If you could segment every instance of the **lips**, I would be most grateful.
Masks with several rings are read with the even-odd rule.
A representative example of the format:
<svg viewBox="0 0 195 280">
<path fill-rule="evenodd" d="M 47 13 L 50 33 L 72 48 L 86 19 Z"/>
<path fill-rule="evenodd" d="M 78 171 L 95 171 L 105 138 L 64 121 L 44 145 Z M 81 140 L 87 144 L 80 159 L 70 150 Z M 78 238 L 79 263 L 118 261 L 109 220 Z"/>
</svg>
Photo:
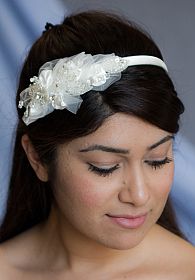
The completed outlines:
<svg viewBox="0 0 195 280">
<path fill-rule="evenodd" d="M 136 216 L 126 215 L 107 215 L 110 220 L 114 223 L 124 228 L 131 229 L 135 229 L 142 226 L 144 223 L 146 219 L 147 215 L 147 213 L 139 215 Z"/>
</svg>

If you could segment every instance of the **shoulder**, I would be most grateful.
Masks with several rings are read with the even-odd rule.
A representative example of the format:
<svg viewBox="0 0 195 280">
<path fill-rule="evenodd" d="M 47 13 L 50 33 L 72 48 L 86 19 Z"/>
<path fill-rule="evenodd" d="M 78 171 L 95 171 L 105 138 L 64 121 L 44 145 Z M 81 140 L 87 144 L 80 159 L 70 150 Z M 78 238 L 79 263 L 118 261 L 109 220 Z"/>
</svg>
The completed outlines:
<svg viewBox="0 0 195 280">
<path fill-rule="evenodd" d="M 1 278 L 2 280 L 13 279 L 17 279 L 17 274 L 13 267 L 7 258 L 7 251 L 5 245 L 5 243 L 1 243 L 3 244 L 0 244 L 0 272 Z"/>
<path fill-rule="evenodd" d="M 161 264 L 161 267 L 166 270 L 173 274 L 173 278 L 174 280 L 174 275 L 178 275 L 176 279 L 189 280 L 195 280 L 195 247 L 188 242 L 176 235 L 161 227 L 157 225 L 155 228 L 155 232 L 153 233 L 156 237 L 154 239 L 154 244 L 156 249 L 154 255 L 156 255 L 156 259 L 159 264 Z"/>
<path fill-rule="evenodd" d="M 21 279 L 20 276 L 17 278 L 17 275 L 21 275 L 21 272 L 26 270 L 35 260 L 36 258 L 32 257 L 35 256 L 35 251 L 38 246 L 37 238 L 38 234 L 38 227 L 36 226 L 6 241 L 0 244 L 0 271 L 1 279 Z M 13 278 L 10 276 L 14 274 Z"/>
</svg>

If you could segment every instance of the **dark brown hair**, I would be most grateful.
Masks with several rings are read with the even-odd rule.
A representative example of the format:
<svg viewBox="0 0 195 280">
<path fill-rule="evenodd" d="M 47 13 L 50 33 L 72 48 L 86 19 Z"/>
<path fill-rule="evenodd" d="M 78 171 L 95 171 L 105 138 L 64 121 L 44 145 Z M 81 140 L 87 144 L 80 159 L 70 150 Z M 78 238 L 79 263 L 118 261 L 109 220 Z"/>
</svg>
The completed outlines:
<svg viewBox="0 0 195 280">
<path fill-rule="evenodd" d="M 10 183 L 7 210 L 0 232 L 0 243 L 37 224 L 48 217 L 53 199 L 52 187 L 49 182 L 45 183 L 39 180 L 30 165 L 21 144 L 21 136 L 27 133 L 42 162 L 47 165 L 49 169 L 55 164 L 55 156 L 58 145 L 75 138 L 91 133 L 101 126 L 105 119 L 118 112 L 136 116 L 170 133 L 176 133 L 179 127 L 178 123 L 180 114 L 184 111 L 183 105 L 178 98 L 172 82 L 166 71 L 156 66 L 141 65 L 129 67 L 122 73 L 122 78 L 103 92 L 88 92 L 82 95 L 83 102 L 76 115 L 66 110 L 57 110 L 27 126 L 22 121 L 24 110 L 18 109 L 19 122 L 17 130 L 12 172 Z M 38 75 L 38 70 L 45 62 L 59 58 L 68 57 L 84 51 L 91 54 L 107 54 L 114 53 L 119 56 L 142 55 L 152 55 L 163 59 L 160 51 L 149 35 L 144 32 L 133 23 L 116 15 L 94 11 L 90 11 L 66 17 L 62 24 L 53 26 L 46 31 L 42 35 L 33 45 L 24 64 L 20 78 L 16 101 L 18 106 L 20 92 L 29 86 L 30 78 Z M 158 223 L 178 235 L 182 236 L 175 220 L 170 201 L 168 200 Z"/>
</svg>

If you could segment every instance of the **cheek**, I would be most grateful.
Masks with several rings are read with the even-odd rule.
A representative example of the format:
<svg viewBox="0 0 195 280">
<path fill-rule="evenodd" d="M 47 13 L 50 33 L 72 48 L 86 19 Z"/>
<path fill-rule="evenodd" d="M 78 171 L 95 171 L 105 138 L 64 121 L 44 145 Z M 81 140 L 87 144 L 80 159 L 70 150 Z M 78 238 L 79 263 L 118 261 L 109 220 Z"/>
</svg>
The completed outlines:
<svg viewBox="0 0 195 280">
<path fill-rule="evenodd" d="M 156 190 L 155 195 L 159 200 L 162 200 L 162 202 L 166 202 L 166 200 L 168 196 L 172 185 L 174 173 L 174 165 L 172 164 L 168 167 L 170 168 L 166 168 L 164 172 L 162 172 L 160 176 L 157 179 L 156 186 L 157 186 Z"/>
<path fill-rule="evenodd" d="M 105 190 L 104 185 L 101 184 L 101 180 L 99 178 L 95 179 L 92 175 L 88 174 L 88 172 L 85 173 L 81 172 L 74 173 L 70 172 L 65 173 L 58 177 L 57 187 L 55 192 L 56 194 L 56 200 L 57 200 L 65 205 L 71 207 L 75 211 L 80 209 L 88 211 L 95 211 L 95 208 L 102 206 L 109 195 Z"/>
<path fill-rule="evenodd" d="M 78 177 L 73 179 L 72 181 L 72 185 L 74 189 L 74 193 L 73 196 L 75 194 L 83 205 L 93 210 L 94 206 L 100 206 L 103 199 L 103 195 L 102 195 L 100 190 L 99 185 L 96 181 L 84 176 L 78 176 Z"/>
</svg>

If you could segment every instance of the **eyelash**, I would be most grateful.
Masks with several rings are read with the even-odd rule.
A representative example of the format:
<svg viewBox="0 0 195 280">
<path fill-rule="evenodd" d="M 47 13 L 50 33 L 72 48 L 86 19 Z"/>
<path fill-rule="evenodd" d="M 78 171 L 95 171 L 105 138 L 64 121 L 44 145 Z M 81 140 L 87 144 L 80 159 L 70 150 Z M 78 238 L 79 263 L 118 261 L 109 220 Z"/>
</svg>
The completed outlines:
<svg viewBox="0 0 195 280">
<path fill-rule="evenodd" d="M 116 165 L 112 167 L 107 169 L 103 168 L 100 168 L 91 164 L 89 164 L 89 170 L 96 173 L 101 176 L 104 176 L 105 177 L 113 173 L 115 170 L 119 168 L 119 164 Z"/>
<path fill-rule="evenodd" d="M 167 157 L 165 159 L 157 161 L 147 161 L 146 159 L 145 163 L 146 163 L 154 169 L 155 169 L 155 170 L 163 167 L 164 165 L 169 163 L 173 161 L 171 158 Z"/>
<path fill-rule="evenodd" d="M 89 168 L 88 169 L 93 172 L 99 174 L 97 175 L 105 177 L 111 174 L 116 170 L 119 168 L 119 164 L 116 165 L 112 167 L 107 169 L 103 168 L 100 168 L 89 163 Z M 166 164 L 172 162 L 172 159 L 167 157 L 165 159 L 158 161 L 147 161 L 146 159 L 145 163 L 146 163 L 152 168 L 156 170 L 156 169 L 161 168 Z"/>
</svg>

